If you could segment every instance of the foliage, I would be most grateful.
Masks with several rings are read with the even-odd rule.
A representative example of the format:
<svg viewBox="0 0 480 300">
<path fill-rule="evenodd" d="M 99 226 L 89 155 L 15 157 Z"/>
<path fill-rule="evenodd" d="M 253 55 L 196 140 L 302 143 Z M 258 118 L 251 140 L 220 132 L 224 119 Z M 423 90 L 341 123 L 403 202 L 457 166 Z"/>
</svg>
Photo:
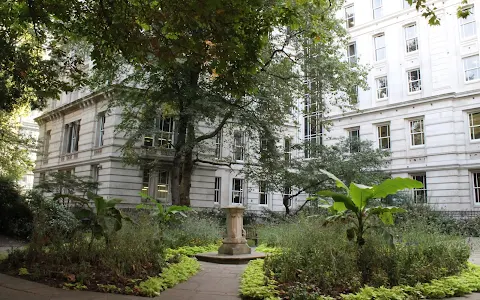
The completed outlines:
<svg viewBox="0 0 480 300">
<path fill-rule="evenodd" d="M 324 222 L 323 218 L 310 217 L 290 223 L 279 225 L 272 225 L 271 235 L 276 237 L 270 237 L 271 245 L 282 249 L 265 259 L 266 272 L 272 271 L 283 295 L 290 297 L 295 293 L 301 298 L 298 293 L 305 291 L 311 294 L 337 296 L 341 293 L 349 293 L 358 291 L 362 286 L 361 282 L 363 277 L 364 284 L 375 287 L 390 287 L 403 284 L 414 285 L 418 282 L 427 282 L 447 276 L 457 274 L 463 270 L 469 255 L 469 249 L 464 239 L 460 237 L 442 235 L 433 228 L 428 228 L 423 224 L 414 227 L 394 229 L 395 247 L 390 247 L 383 237 L 381 231 L 371 229 L 365 237 L 366 243 L 362 248 L 361 265 L 357 263 L 358 258 L 353 241 L 349 241 L 345 235 L 338 235 L 347 228 L 347 224 L 333 224 L 326 227 L 321 226 Z M 270 231 L 267 224 L 259 233 Z"/>
<path fill-rule="evenodd" d="M 33 216 L 25 200 L 23 195 L 21 195 L 19 187 L 15 184 L 13 180 L 4 177 L 0 177 L 0 233 L 5 235 L 23 238 L 27 238 L 31 235 Z"/>
<path fill-rule="evenodd" d="M 188 279 L 192 276 L 196 274 L 200 269 L 200 265 L 196 259 L 184 256 L 180 256 L 179 262 L 177 263 L 171 264 L 164 268 L 161 274 L 155 277 L 151 277 L 145 281 L 141 282 L 138 287 L 141 295 L 145 296 L 154 297 L 159 295 L 162 291 Z"/>
<path fill-rule="evenodd" d="M 187 218 L 182 218 L 177 222 L 164 231 L 164 241 L 167 246 L 171 248 L 176 248 L 184 246 L 207 246 L 218 243 L 222 238 L 222 234 L 224 230 L 216 219 L 208 218 L 197 215 L 194 211 L 187 213 Z"/>
<path fill-rule="evenodd" d="M 278 293 L 276 290 L 276 282 L 265 275 L 264 270 L 264 261 L 260 259 L 256 259 L 249 262 L 244 272 L 241 277 L 240 289 L 240 293 L 242 298 L 253 299 L 269 299 L 267 300 L 280 299 L 277 297 Z"/>
<path fill-rule="evenodd" d="M 176 215 L 180 215 L 186 217 L 186 216 L 183 212 L 192 210 L 191 208 L 184 206 L 180 206 L 174 205 L 168 206 L 145 194 L 141 194 L 142 198 L 151 201 L 150 205 L 146 204 L 140 204 L 135 207 L 138 209 L 147 209 L 151 210 L 151 214 L 155 219 L 161 227 L 167 226 L 174 220 Z"/>
<path fill-rule="evenodd" d="M 268 177 L 269 189 L 283 191 L 284 187 L 288 186 L 293 188 L 295 192 L 291 197 L 295 197 L 302 192 L 309 194 L 313 194 L 320 190 L 329 189 L 334 189 L 335 185 L 326 174 L 319 171 L 323 169 L 337 175 L 340 179 L 348 184 L 352 182 L 361 182 L 365 184 L 372 185 L 377 184 L 390 177 L 385 171 L 381 171 L 388 165 L 388 160 L 389 152 L 387 151 L 374 148 L 371 141 L 357 141 L 347 139 L 339 141 L 336 145 L 316 145 L 314 150 L 310 144 L 310 151 L 315 150 L 315 156 L 307 160 L 302 157 L 293 157 L 289 165 L 285 165 L 283 161 L 283 150 L 271 153 L 269 157 L 260 160 L 259 165 L 247 166 L 244 171 L 247 178 L 253 181 L 265 180 Z M 292 148 L 304 150 L 307 145 L 303 144 L 293 145 Z M 358 152 L 350 153 L 352 145 L 358 148 Z"/>
<path fill-rule="evenodd" d="M 281 249 L 279 248 L 271 247 L 264 245 L 266 244 L 262 244 L 257 247 L 256 247 L 255 251 L 260 252 L 271 254 L 281 253 Z"/>
<path fill-rule="evenodd" d="M 171 257 L 177 255 L 183 255 L 188 256 L 190 257 L 200 253 L 213 252 L 217 251 L 219 247 L 219 244 L 209 244 L 211 245 L 199 246 L 184 246 L 177 248 L 171 248 L 167 249 L 167 257 Z"/>
<path fill-rule="evenodd" d="M 347 194 L 341 194 L 329 191 L 322 191 L 317 193 L 318 196 L 322 196 L 331 197 L 334 202 L 329 208 L 337 214 L 327 218 L 327 221 L 347 220 L 351 225 L 347 230 L 347 236 L 352 240 L 356 238 L 356 242 L 358 246 L 363 246 L 365 242 L 364 237 L 365 233 L 369 227 L 366 223 L 371 216 L 376 216 L 386 225 L 394 225 L 393 214 L 406 211 L 404 209 L 396 207 L 387 207 L 383 206 L 369 207 L 369 202 L 373 199 L 382 199 L 390 195 L 396 194 L 400 190 L 416 188 L 421 188 L 424 184 L 409 178 L 398 178 L 388 179 L 379 184 L 372 187 L 358 184 L 352 182 L 349 187 L 334 175 L 324 170 L 320 171 L 336 182 L 337 187 L 345 190 Z"/>
<path fill-rule="evenodd" d="M 35 188 L 40 192 L 46 194 L 50 194 L 53 196 L 53 200 L 60 202 L 64 205 L 68 206 L 71 204 L 79 204 L 75 201 L 80 201 L 87 196 L 88 193 L 96 193 L 99 183 L 94 181 L 89 177 L 80 177 L 70 173 L 61 171 L 49 173 Z M 75 195 L 79 193 L 79 197 Z"/>
<path fill-rule="evenodd" d="M 0 132 L 1 136 L 0 143 L 0 176 L 10 178 L 14 180 L 18 180 L 29 171 L 33 169 L 34 164 L 31 155 L 32 152 L 36 150 L 36 137 L 27 132 L 21 128 L 20 118 L 26 114 L 26 110 L 20 107 L 9 113 L 0 110 Z M 2 93 L 1 88 L 1 70 L 0 73 L 0 94 Z M 0 41 L 1 39 L 1 32 L 0 34 Z"/>
<path fill-rule="evenodd" d="M 81 222 L 83 227 L 87 229 L 91 232 L 91 240 L 90 245 L 93 244 L 94 239 L 104 238 L 106 243 L 109 244 L 110 240 L 114 233 L 120 230 L 123 225 L 123 221 L 131 221 L 129 217 L 124 216 L 118 208 L 114 207 L 123 200 L 117 199 L 113 199 L 107 200 L 102 197 L 88 192 L 88 198 L 84 203 L 87 208 L 82 208 L 75 211 L 75 215 Z M 89 201 L 93 201 L 94 207 L 90 207 Z"/>
</svg>

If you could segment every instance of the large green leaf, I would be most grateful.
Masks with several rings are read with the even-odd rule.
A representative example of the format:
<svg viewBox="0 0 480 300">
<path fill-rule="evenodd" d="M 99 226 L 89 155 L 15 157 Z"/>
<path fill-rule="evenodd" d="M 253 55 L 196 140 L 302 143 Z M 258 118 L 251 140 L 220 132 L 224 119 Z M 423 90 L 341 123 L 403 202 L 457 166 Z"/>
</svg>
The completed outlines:
<svg viewBox="0 0 480 300">
<path fill-rule="evenodd" d="M 360 209 L 358 210 L 362 210 L 367 206 L 368 202 L 372 197 L 373 193 L 373 189 L 370 187 L 358 184 L 352 183 L 351 183 L 349 188 L 350 190 L 350 196 L 355 205 Z"/>
<path fill-rule="evenodd" d="M 357 212 L 359 211 L 357 206 L 353 203 L 352 199 L 346 195 L 337 193 L 330 191 L 321 191 L 317 193 L 317 195 L 322 196 L 331 197 L 334 201 L 333 208 L 338 212 L 344 211 L 347 209 Z"/>
<path fill-rule="evenodd" d="M 408 178 L 404 178 L 396 177 L 398 178 L 388 179 L 380 184 L 372 187 L 374 192 L 373 194 L 373 198 L 384 198 L 389 195 L 393 195 L 399 191 L 406 189 L 418 188 L 422 188 L 424 186 L 421 182 Z"/>
<path fill-rule="evenodd" d="M 393 214 L 398 213 L 402 213 L 406 212 L 406 210 L 402 208 L 396 207 L 383 207 L 377 206 L 379 207 L 374 207 L 367 210 L 367 213 L 371 215 L 377 215 L 385 225 L 393 225 L 394 221 L 393 218 Z"/>
<path fill-rule="evenodd" d="M 330 178 L 334 180 L 335 180 L 336 184 L 337 187 L 345 189 L 347 192 L 348 193 L 349 193 L 349 189 L 348 188 L 341 180 L 331 173 L 323 169 L 321 169 L 320 172 L 326 175 Z"/>
</svg>

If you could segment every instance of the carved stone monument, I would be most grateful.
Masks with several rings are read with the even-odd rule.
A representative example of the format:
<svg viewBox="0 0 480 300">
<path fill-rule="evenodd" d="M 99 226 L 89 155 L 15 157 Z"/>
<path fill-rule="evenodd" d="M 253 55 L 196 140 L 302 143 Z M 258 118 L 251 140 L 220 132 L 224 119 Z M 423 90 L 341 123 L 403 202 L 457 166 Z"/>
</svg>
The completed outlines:
<svg viewBox="0 0 480 300">
<path fill-rule="evenodd" d="M 218 254 L 230 255 L 251 254 L 251 249 L 248 245 L 243 227 L 243 215 L 245 208 L 241 206 L 231 206 L 225 208 L 227 219 L 226 218 L 227 233 L 226 237 L 223 239 L 223 243 L 218 250 Z"/>
</svg>

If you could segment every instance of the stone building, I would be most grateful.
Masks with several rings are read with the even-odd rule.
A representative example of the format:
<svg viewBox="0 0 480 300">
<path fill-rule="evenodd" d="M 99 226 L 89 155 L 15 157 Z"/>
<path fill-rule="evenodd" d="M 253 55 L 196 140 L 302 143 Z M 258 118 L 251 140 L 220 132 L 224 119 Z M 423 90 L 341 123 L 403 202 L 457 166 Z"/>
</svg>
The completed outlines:
<svg viewBox="0 0 480 300">
<path fill-rule="evenodd" d="M 370 90 L 358 90 L 358 111 L 345 114 L 334 114 L 330 116 L 334 123 L 332 130 L 326 134 L 334 140 L 340 137 L 352 136 L 372 140 L 378 148 L 390 149 L 392 156 L 390 170 L 394 176 L 411 177 L 425 183 L 425 189 L 413 192 L 416 202 L 427 202 L 439 209 L 452 210 L 480 210 L 480 63 L 478 34 L 479 30 L 480 0 L 471 1 L 463 8 L 471 11 L 467 19 L 458 19 L 456 11 L 461 0 L 428 1 L 429 5 L 434 4 L 441 24 L 437 26 L 430 26 L 425 18 L 404 0 L 347 0 L 339 16 L 344 18 L 351 38 L 351 43 L 346 50 L 348 59 L 372 66 L 368 78 Z"/>
</svg>

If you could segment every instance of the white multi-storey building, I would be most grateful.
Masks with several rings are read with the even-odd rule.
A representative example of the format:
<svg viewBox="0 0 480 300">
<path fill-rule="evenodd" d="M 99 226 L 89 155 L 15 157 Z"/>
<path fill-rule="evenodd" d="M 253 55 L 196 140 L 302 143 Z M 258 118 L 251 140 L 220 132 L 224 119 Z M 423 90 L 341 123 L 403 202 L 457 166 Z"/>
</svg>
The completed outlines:
<svg viewBox="0 0 480 300">
<path fill-rule="evenodd" d="M 428 5 L 435 5 L 441 25 L 431 26 L 424 17 L 404 0 L 347 0 L 341 13 L 352 40 L 346 51 L 348 58 L 371 67 L 368 78 L 369 90 L 359 90 L 358 111 L 343 114 L 339 113 L 329 116 L 333 121 L 332 130 L 326 134 L 332 142 L 339 137 L 356 136 L 374 141 L 375 146 L 392 151 L 390 170 L 394 176 L 411 177 L 425 183 L 425 188 L 414 193 L 415 199 L 420 202 L 427 201 L 438 209 L 455 210 L 480 210 L 480 80 L 479 31 L 480 0 L 470 0 L 466 8 L 472 13 L 465 19 L 457 19 L 457 10 L 461 0 L 428 1 Z"/>
<path fill-rule="evenodd" d="M 170 178 L 170 170 L 172 154 L 167 147 L 155 153 L 165 166 L 154 172 L 135 166 L 128 166 L 123 163 L 120 148 L 125 142 L 121 134 L 114 134 L 115 126 L 121 122 L 121 112 L 118 108 L 107 111 L 107 101 L 104 95 L 81 91 L 61 95 L 60 101 L 52 101 L 42 115 L 36 119 L 40 128 L 40 138 L 43 148 L 37 158 L 35 173 L 35 183 L 41 181 L 50 172 L 62 171 L 72 173 L 80 177 L 89 176 L 100 183 L 98 194 L 108 198 L 119 198 L 124 200 L 123 205 L 135 205 L 141 202 L 140 192 L 144 192 L 155 199 L 171 203 Z M 268 191 L 264 182 L 247 182 L 240 171 L 249 149 L 250 143 L 259 143 L 259 140 L 249 140 L 244 132 L 234 129 L 221 132 L 216 138 L 211 140 L 206 154 L 210 158 L 232 162 L 232 166 L 221 166 L 201 163 L 196 165 L 193 174 L 191 192 L 191 206 L 196 207 L 223 207 L 234 204 L 243 205 L 252 210 L 267 208 L 273 210 L 283 210 L 283 194 L 292 191 Z M 147 152 L 174 139 L 174 122 L 170 119 L 159 119 L 156 126 L 162 133 L 153 137 L 147 133 L 140 148 Z M 292 123 L 286 124 L 284 134 L 288 143 L 298 143 L 298 128 Z M 292 200 L 292 207 L 297 206 L 304 197 L 300 196 Z"/>
</svg>

